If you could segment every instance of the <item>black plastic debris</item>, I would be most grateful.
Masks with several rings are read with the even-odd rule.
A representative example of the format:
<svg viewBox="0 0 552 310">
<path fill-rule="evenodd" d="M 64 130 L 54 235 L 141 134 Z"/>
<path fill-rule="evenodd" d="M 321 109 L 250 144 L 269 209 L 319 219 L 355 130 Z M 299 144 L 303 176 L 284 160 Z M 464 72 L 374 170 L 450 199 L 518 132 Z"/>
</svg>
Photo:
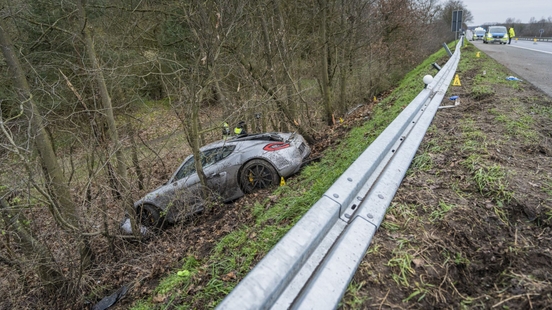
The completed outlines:
<svg viewBox="0 0 552 310">
<path fill-rule="evenodd" d="M 128 290 L 128 286 L 122 286 L 121 288 L 111 295 L 104 298 L 91 309 L 95 310 L 105 310 L 112 306 L 126 294 Z"/>
</svg>

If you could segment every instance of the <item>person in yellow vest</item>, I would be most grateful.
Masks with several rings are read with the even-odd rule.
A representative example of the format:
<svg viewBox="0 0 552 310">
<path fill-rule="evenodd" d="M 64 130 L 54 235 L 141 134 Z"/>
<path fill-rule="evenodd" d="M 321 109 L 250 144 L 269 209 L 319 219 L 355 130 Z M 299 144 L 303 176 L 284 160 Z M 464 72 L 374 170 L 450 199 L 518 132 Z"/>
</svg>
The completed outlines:
<svg viewBox="0 0 552 310">
<path fill-rule="evenodd" d="M 234 128 L 234 134 L 239 135 L 245 135 L 247 134 L 246 129 L 246 125 L 244 121 L 240 121 L 238 124 L 238 126 Z"/>
<path fill-rule="evenodd" d="M 515 32 L 513 27 L 510 27 L 508 31 L 509 37 L 508 45 L 509 44 L 510 44 L 513 37 L 515 37 Z"/>
<path fill-rule="evenodd" d="M 226 140 L 230 135 L 230 130 L 229 126 L 227 122 L 224 122 L 223 124 L 222 131 L 222 135 L 224 140 Z"/>
</svg>

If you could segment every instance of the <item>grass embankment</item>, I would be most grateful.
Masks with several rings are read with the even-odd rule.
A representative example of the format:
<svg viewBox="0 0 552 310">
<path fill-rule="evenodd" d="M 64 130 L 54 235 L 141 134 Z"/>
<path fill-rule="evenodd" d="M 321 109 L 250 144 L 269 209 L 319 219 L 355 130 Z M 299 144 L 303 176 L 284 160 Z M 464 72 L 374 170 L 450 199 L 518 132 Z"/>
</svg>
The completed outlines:
<svg viewBox="0 0 552 310">
<path fill-rule="evenodd" d="M 328 149 L 321 160 L 304 168 L 299 175 L 289 180 L 286 186 L 280 187 L 273 193 L 280 199 L 268 208 L 269 198 L 248 207 L 254 218 L 254 224 L 242 227 L 230 233 L 220 240 L 208 258 L 199 260 L 191 253 L 182 263 L 182 268 L 164 279 L 155 290 L 153 296 L 135 304 L 134 309 L 164 308 L 168 306 L 185 309 L 192 308 L 212 308 L 218 304 L 250 270 L 278 241 L 324 193 L 327 189 L 423 88 L 422 77 L 427 74 L 434 74 L 431 64 L 446 56 L 445 50 L 440 50 L 407 75 L 399 86 L 387 97 L 375 105 L 370 118 L 362 127 L 353 128 L 346 139 L 333 149 Z"/>
</svg>

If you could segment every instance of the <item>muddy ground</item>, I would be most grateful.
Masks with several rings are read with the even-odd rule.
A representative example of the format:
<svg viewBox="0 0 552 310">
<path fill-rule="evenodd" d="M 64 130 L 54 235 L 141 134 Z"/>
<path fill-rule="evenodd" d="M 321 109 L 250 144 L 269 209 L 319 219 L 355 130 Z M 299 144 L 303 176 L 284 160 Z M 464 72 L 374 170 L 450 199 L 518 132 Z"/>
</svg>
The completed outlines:
<svg viewBox="0 0 552 310">
<path fill-rule="evenodd" d="M 345 309 L 459 309 L 463 308 L 552 309 L 552 235 L 551 231 L 552 155 L 552 120 L 538 111 L 552 110 L 552 100 L 525 82 L 517 89 L 505 84 L 496 85 L 494 96 L 474 98 L 471 94 L 471 82 L 479 72 L 461 72 L 462 86 L 454 88 L 454 95 L 460 95 L 461 103 L 457 108 L 439 110 L 433 123 L 421 146 L 417 157 L 426 158 L 411 169 L 404 180 L 341 305 Z M 36 279 L 30 278 L 25 288 L 15 287 L 19 275 L 2 265 L 3 276 L 1 309 L 74 309 L 91 308 L 98 299 L 125 285 L 132 289 L 111 309 L 127 309 L 137 300 L 150 296 L 161 279 L 181 266 L 181 260 L 192 252 L 198 259 L 207 257 L 218 240 L 236 228 L 251 224 L 254 220 L 246 206 L 265 199 L 271 192 L 264 191 L 247 196 L 229 204 L 224 204 L 139 243 L 130 242 L 115 237 L 111 246 L 102 238 L 93 245 L 98 250 L 95 267 L 82 278 L 83 290 L 75 292 L 77 302 L 40 291 Z M 357 110 L 327 134 L 320 137 L 313 147 L 313 157 L 322 156 L 325 149 L 337 145 L 348 129 L 362 121 L 370 114 L 372 106 L 368 104 Z M 512 118 L 529 116 L 535 121 L 530 125 L 538 137 L 524 137 L 507 123 L 497 120 L 497 115 L 507 115 Z M 153 162 L 151 170 L 159 180 L 163 180 L 177 163 L 181 154 L 174 153 L 163 166 Z M 504 177 L 494 175 L 496 181 L 478 186 L 475 176 L 480 172 L 490 172 L 492 167 L 500 167 Z M 475 153 L 479 161 L 470 167 L 469 160 Z M 194 305 L 198 308 L 208 308 L 208 305 Z M 469 139 L 478 142 L 470 146 Z"/>
</svg>

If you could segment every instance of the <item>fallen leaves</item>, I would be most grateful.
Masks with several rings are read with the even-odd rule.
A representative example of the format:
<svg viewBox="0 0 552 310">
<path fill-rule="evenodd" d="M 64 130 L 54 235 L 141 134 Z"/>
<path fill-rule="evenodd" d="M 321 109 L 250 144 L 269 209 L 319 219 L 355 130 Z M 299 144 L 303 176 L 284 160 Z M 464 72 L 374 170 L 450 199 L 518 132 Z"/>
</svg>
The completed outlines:
<svg viewBox="0 0 552 310">
<path fill-rule="evenodd" d="M 235 280 L 236 278 L 236 273 L 233 271 L 232 271 L 227 274 L 226 274 L 221 277 L 222 281 L 228 282 L 232 280 Z"/>
<path fill-rule="evenodd" d="M 167 297 L 167 295 L 165 294 L 157 294 L 159 295 L 155 295 L 152 300 L 155 303 L 164 303 L 166 301 Z"/>
</svg>

